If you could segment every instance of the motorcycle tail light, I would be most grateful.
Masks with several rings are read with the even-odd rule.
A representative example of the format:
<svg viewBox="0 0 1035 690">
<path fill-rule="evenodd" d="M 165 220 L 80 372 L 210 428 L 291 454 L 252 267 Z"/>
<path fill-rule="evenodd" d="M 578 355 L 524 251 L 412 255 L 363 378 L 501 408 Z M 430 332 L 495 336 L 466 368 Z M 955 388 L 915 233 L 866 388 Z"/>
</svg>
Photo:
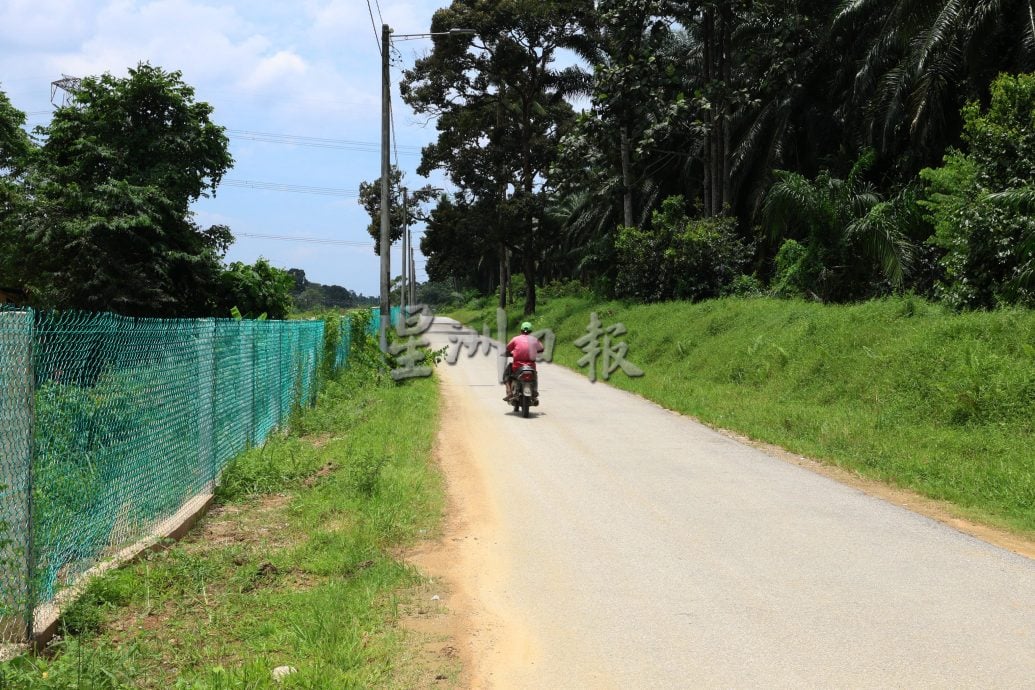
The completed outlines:
<svg viewBox="0 0 1035 690">
<path fill-rule="evenodd" d="M 521 380 L 526 382 L 530 382 L 534 380 L 534 374 L 530 372 L 526 372 L 521 375 Z"/>
</svg>

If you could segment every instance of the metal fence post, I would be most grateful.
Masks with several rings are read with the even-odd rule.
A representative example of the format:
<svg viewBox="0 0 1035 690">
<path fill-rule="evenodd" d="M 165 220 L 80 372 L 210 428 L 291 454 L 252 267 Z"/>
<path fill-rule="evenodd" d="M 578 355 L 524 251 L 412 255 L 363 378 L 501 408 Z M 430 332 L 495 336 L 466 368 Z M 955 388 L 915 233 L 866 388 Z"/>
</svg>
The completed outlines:
<svg viewBox="0 0 1035 690">
<path fill-rule="evenodd" d="M 258 350 L 257 337 L 257 329 L 253 322 L 250 329 L 251 335 L 251 412 L 250 416 L 251 422 L 250 431 L 251 445 L 259 445 L 257 424 L 258 420 L 256 412 L 256 395 L 257 361 Z"/>
<path fill-rule="evenodd" d="M 278 403 L 278 413 L 277 426 L 280 426 L 287 417 L 290 410 L 290 405 L 286 403 L 290 400 L 290 395 L 285 395 L 284 378 L 284 334 L 286 322 L 281 322 L 277 324 L 278 338 L 278 384 L 279 388 L 277 397 Z"/>
<path fill-rule="evenodd" d="M 197 386 L 198 432 L 199 436 L 198 451 L 198 474 L 204 473 L 205 483 L 210 491 L 214 488 L 215 440 L 214 395 L 213 380 L 215 376 L 215 322 L 211 319 L 203 319 L 198 321 L 196 348 L 198 369 Z"/>
<path fill-rule="evenodd" d="M 35 605 L 33 593 L 34 565 L 32 517 L 32 473 L 34 424 L 35 414 L 33 358 L 34 316 L 31 311 L 0 311 L 0 421 L 0 513 L 0 638 L 7 641 L 26 641 L 32 637 Z"/>
<path fill-rule="evenodd" d="M 218 322 L 213 318 L 212 323 L 212 345 L 213 373 L 211 382 L 212 410 L 212 445 L 213 449 L 211 481 L 212 488 L 214 492 L 221 468 L 221 464 L 223 460 L 223 452 L 219 441 L 222 430 L 219 425 L 218 411 L 221 406 L 218 383 L 221 369 L 219 339 L 219 329 Z"/>
</svg>

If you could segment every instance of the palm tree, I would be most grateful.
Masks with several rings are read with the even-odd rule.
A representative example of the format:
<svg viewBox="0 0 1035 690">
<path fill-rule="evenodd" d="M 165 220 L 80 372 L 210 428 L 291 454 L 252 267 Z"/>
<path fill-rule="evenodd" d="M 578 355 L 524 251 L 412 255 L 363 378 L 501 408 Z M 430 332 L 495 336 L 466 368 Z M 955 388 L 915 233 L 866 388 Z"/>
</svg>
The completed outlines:
<svg viewBox="0 0 1035 690">
<path fill-rule="evenodd" d="M 1030 70 L 1035 64 L 1035 11 L 1030 0 L 844 0 L 834 19 L 834 29 L 844 40 L 855 43 L 863 51 L 855 67 L 853 104 L 865 112 L 867 141 L 881 153 L 902 156 L 903 172 L 910 176 L 921 166 L 936 163 L 947 145 L 954 143 L 962 126 L 958 116 L 961 106 L 969 100 L 988 100 L 987 86 L 1000 71 L 1016 72 Z"/>
<path fill-rule="evenodd" d="M 797 173 L 777 170 L 775 181 L 766 195 L 762 213 L 772 239 L 800 241 L 806 249 L 808 260 L 814 268 L 810 289 L 823 299 L 850 299 L 880 290 L 880 282 L 901 287 L 912 252 L 912 246 L 905 232 L 904 209 L 913 209 L 916 205 L 905 200 L 882 202 L 875 188 L 862 177 L 874 162 L 874 155 L 869 151 L 854 166 L 845 180 L 824 171 L 811 180 Z"/>
</svg>

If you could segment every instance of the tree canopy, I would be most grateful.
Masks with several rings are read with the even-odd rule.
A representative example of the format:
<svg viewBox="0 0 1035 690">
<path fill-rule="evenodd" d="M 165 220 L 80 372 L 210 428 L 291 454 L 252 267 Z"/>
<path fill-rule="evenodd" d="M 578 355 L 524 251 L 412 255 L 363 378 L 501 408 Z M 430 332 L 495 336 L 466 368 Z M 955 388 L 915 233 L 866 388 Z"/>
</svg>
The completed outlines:
<svg viewBox="0 0 1035 690">
<path fill-rule="evenodd" d="M 40 305 L 114 311 L 128 315 L 174 316 L 210 314 L 217 306 L 222 257 L 233 238 L 225 226 L 198 227 L 188 205 L 203 195 L 213 194 L 222 176 L 233 165 L 225 132 L 211 120 L 212 107 L 194 99 L 194 90 L 182 81 L 181 74 L 143 63 L 121 78 L 109 74 L 84 79 L 68 104 L 56 110 L 50 124 L 36 130 L 43 143 L 37 150 L 26 187 L 34 202 L 23 221 L 22 255 L 26 258 L 21 280 Z"/>
<path fill-rule="evenodd" d="M 527 286 L 553 278 L 578 278 L 609 294 L 668 299 L 681 293 L 672 280 L 648 289 L 622 272 L 630 258 L 647 262 L 649 245 L 679 252 L 686 227 L 716 246 L 692 245 L 699 256 L 716 256 L 735 246 L 749 253 L 746 264 L 732 258 L 726 265 L 741 266 L 751 281 L 771 284 L 773 291 L 842 301 L 912 289 L 966 308 L 1030 300 L 1030 263 L 1027 251 L 1035 175 L 1024 149 L 1031 105 L 1015 88 L 995 81 L 1000 73 L 1019 75 L 1035 68 L 1035 9 L 1023 0 L 845 0 L 735 1 L 597 0 L 593 2 L 491 3 L 457 0 L 434 15 L 431 31 L 470 26 L 479 33 L 474 39 L 443 35 L 405 77 L 402 96 L 419 112 L 437 116 L 438 140 L 424 151 L 420 172 L 443 169 L 467 196 L 441 207 L 449 222 L 430 229 L 424 246 L 437 278 L 479 287 L 503 284 L 511 270 L 524 273 Z M 949 226 L 975 227 L 966 243 Z M 557 67 L 562 55 L 579 56 L 574 65 Z M 1001 124 L 1004 109 L 1011 109 L 1012 125 Z M 733 223 L 697 224 L 717 216 Z M 986 204 L 985 221 L 970 217 Z M 727 227 L 739 241 L 728 243 Z"/>
<path fill-rule="evenodd" d="M 49 125 L 35 129 L 33 140 L 24 130 L 25 118 L 0 91 L 0 287 L 24 293 L 31 306 L 112 311 L 131 316 L 230 316 L 232 312 L 249 317 L 285 318 L 295 301 L 327 306 L 356 306 L 364 300 L 343 287 L 315 285 L 260 258 L 252 265 L 237 261 L 225 267 L 222 260 L 234 236 L 227 226 L 199 227 L 189 206 L 200 197 L 213 195 L 232 162 L 224 129 L 214 122 L 212 106 L 196 100 L 193 88 L 183 82 L 181 74 L 143 63 L 119 78 L 109 74 L 84 79 L 68 104 L 57 109 Z"/>
<path fill-rule="evenodd" d="M 560 139 L 575 116 L 565 97 L 586 88 L 585 74 L 575 67 L 557 69 L 554 65 L 559 50 L 577 40 L 593 8 L 591 2 L 539 2 L 535 0 L 506 0 L 489 4 L 475 0 L 457 0 L 434 14 L 431 31 L 441 32 L 455 26 L 473 29 L 475 36 L 438 36 L 433 51 L 407 71 L 401 87 L 404 98 L 416 112 L 437 116 L 438 140 L 424 149 L 419 173 L 441 167 L 468 196 L 469 207 L 479 207 L 478 201 L 490 199 L 498 210 L 495 221 L 481 228 L 495 244 L 503 276 L 509 255 L 513 250 L 527 279 L 525 311 L 535 311 L 536 272 L 545 240 L 543 179 L 557 158 Z M 516 228 L 507 221 L 516 220 Z"/>
</svg>

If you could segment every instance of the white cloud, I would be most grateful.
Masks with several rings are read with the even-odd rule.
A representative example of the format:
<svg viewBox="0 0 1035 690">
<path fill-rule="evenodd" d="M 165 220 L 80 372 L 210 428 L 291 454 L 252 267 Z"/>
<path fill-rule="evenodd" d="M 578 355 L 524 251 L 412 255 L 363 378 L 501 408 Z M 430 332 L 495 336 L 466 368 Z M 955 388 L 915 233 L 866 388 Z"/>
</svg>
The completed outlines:
<svg viewBox="0 0 1035 690">
<path fill-rule="evenodd" d="M 198 97 L 217 106 L 217 116 L 256 107 L 277 126 L 290 130 L 363 126 L 380 106 L 380 61 L 365 1 L 352 0 L 313 1 L 291 8 L 211 0 L 41 0 L 0 0 L 0 36 L 19 35 L 32 36 L 40 56 L 29 65 L 9 45 L 0 45 L 0 72 L 10 80 L 20 78 L 40 92 L 60 74 L 93 75 L 109 72 L 120 76 L 139 62 L 148 61 L 169 70 L 182 70 L 185 80 L 196 88 Z M 429 0 L 393 3 L 382 2 L 383 17 L 400 33 L 426 31 L 431 13 L 442 3 Z M 411 63 L 417 43 L 400 43 L 404 64 Z M 252 127 L 252 123 L 240 122 L 229 126 Z"/>
<path fill-rule="evenodd" d="M 49 58 L 54 70 L 80 74 L 97 74 L 107 71 L 118 74 L 142 61 L 148 61 L 165 68 L 182 70 L 189 81 L 198 82 L 215 80 L 225 81 L 229 75 L 243 71 L 260 60 L 269 49 L 270 41 L 252 27 L 231 8 L 215 7 L 189 0 L 159 0 L 141 3 L 128 0 L 113 0 L 101 8 L 97 14 L 96 31 L 73 50 L 58 53 Z"/>
<path fill-rule="evenodd" d="M 4 50 L 39 50 L 51 49 L 55 46 L 75 46 L 94 32 L 95 22 L 95 11 L 90 3 L 79 0 L 4 0 L 0 5 L 0 45 L 5 46 Z"/>
<path fill-rule="evenodd" d="M 64 73 L 79 76 L 109 72 L 120 77 L 142 60 L 183 74 L 184 80 L 195 88 L 197 97 L 216 106 L 215 121 L 229 128 L 376 142 L 380 135 L 380 60 L 365 0 L 295 0 L 291 2 L 264 2 L 260 0 L 0 0 L 0 86 L 22 110 L 44 113 L 49 109 L 49 82 Z M 239 232 L 279 233 L 303 221 L 306 235 L 331 236 L 345 231 L 350 239 L 363 239 L 366 220 L 355 201 L 287 194 L 277 195 L 226 188 L 214 199 L 201 200 L 196 206 L 199 224 L 226 223 Z M 237 163 L 230 177 L 351 189 L 379 173 L 379 157 L 373 153 L 287 146 L 231 139 Z M 231 254 L 243 260 L 255 260 L 245 253 L 260 249 L 278 265 L 299 265 L 321 282 L 333 282 L 369 292 L 377 292 L 377 263 L 368 249 L 308 247 L 242 238 Z M 450 0 L 380 0 L 384 19 L 398 34 L 427 32 L 433 11 Z M 416 131 L 408 111 L 398 98 L 397 75 L 427 43 L 398 42 L 403 59 L 393 69 L 397 132 L 401 143 L 420 143 L 435 134 L 433 128 Z M 416 158 L 402 158 L 412 181 Z"/>
<path fill-rule="evenodd" d="M 292 83 L 305 76 L 308 70 L 306 62 L 296 53 L 282 50 L 272 56 L 262 59 L 253 67 L 251 71 L 239 84 L 245 91 L 259 92 L 272 88 L 276 88 L 286 83 Z"/>
<path fill-rule="evenodd" d="M 378 52 L 376 42 L 380 40 L 382 23 L 387 23 L 396 34 L 428 32 L 430 25 L 430 17 L 436 9 L 448 3 L 443 0 L 418 0 L 414 2 L 380 2 L 380 14 L 375 3 L 371 0 L 370 5 L 373 10 L 373 19 L 365 2 L 361 0 L 331 0 L 327 2 L 310 2 L 306 8 L 312 20 L 311 38 L 322 45 L 337 45 L 340 49 Z"/>
</svg>

